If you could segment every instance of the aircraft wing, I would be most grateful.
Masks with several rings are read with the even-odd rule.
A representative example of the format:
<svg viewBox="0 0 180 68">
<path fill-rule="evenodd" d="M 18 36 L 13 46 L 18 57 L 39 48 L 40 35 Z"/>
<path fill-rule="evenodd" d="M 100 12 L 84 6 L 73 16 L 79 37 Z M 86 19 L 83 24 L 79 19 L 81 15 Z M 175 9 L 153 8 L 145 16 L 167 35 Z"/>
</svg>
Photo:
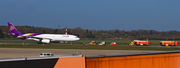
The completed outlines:
<svg viewBox="0 0 180 68">
<path fill-rule="evenodd" d="M 10 33 L 4 32 L 2 33 L 10 35 Z"/>
<path fill-rule="evenodd" d="M 25 36 L 28 38 L 34 38 L 42 40 L 43 39 L 49 39 L 50 41 L 50 38 L 44 38 L 31 36 Z"/>
<path fill-rule="evenodd" d="M 10 33 L 4 32 L 2 33 L 8 34 Z"/>
<path fill-rule="evenodd" d="M 13 36 L 14 36 L 13 32 L 12 34 L 5 32 L 2 33 L 7 34 Z"/>
<path fill-rule="evenodd" d="M 35 40 L 36 39 L 40 39 L 38 41 L 42 43 L 50 43 L 51 41 L 51 39 L 49 38 L 35 37 L 33 36 L 25 36 L 30 39 L 30 38 Z"/>
</svg>

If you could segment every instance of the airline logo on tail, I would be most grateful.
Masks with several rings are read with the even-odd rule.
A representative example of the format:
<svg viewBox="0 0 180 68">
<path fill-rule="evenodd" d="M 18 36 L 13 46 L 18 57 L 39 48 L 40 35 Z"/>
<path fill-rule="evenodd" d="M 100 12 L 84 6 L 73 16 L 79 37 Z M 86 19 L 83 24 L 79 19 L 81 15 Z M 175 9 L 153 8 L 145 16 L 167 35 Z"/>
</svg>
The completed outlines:
<svg viewBox="0 0 180 68">
<path fill-rule="evenodd" d="M 10 31 L 14 30 L 14 27 L 12 26 L 10 26 Z"/>
</svg>

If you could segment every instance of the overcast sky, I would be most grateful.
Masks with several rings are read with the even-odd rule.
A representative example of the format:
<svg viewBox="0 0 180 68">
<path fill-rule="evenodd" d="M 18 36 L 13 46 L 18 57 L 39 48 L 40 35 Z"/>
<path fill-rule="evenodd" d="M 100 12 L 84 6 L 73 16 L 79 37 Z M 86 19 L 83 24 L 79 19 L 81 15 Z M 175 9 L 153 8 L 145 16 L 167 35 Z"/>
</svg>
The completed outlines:
<svg viewBox="0 0 180 68">
<path fill-rule="evenodd" d="M 84 29 L 107 30 L 117 29 L 122 30 L 136 30 L 140 29 L 149 30 L 166 31 L 175 30 L 180 31 L 180 0 L 0 0 L 0 25 L 7 25 L 7 21 L 12 23 L 16 26 L 23 25 L 33 26 L 37 27 L 58 28 L 58 25 L 60 25 L 60 28 L 65 28 L 66 26 L 69 28 L 73 28 L 80 27 Z"/>
</svg>

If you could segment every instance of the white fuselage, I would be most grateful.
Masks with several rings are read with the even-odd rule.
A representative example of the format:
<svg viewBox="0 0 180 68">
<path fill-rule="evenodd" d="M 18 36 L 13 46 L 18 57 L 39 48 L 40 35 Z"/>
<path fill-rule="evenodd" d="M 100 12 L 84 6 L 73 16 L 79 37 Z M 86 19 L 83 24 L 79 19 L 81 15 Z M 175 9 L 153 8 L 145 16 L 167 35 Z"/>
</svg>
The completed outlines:
<svg viewBox="0 0 180 68">
<path fill-rule="evenodd" d="M 38 38 L 47 39 L 47 40 L 56 41 L 77 41 L 81 39 L 74 35 L 58 34 L 41 34 L 40 35 L 32 36 L 37 38 L 26 38 L 28 39 L 26 40 L 31 40 L 40 41 L 40 39 L 36 39 Z"/>
</svg>

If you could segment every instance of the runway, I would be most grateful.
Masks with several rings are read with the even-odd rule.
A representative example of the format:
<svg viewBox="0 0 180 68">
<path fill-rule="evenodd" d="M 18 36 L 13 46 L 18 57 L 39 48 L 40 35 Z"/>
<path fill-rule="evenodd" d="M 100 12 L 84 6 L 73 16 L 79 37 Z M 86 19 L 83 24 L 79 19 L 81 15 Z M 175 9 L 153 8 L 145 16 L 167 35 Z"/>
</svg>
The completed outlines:
<svg viewBox="0 0 180 68">
<path fill-rule="evenodd" d="M 145 45 L 108 45 L 108 44 L 105 46 L 127 46 L 140 47 L 166 47 L 166 46 L 152 45 L 147 46 Z M 15 45 L 13 44 L 19 45 L 23 45 L 21 46 L 28 44 L 26 43 L 5 43 L 8 45 Z M 35 45 L 33 44 L 38 45 L 42 45 L 44 44 L 31 43 L 27 43 L 30 45 Z M 69 44 L 51 44 L 54 45 L 71 45 Z M 180 46 L 170 46 L 168 47 L 172 47 L 177 48 L 175 47 L 180 48 Z M 0 45 L 6 44 L 4 43 L 0 43 Z M 72 44 L 75 45 L 80 45 L 78 44 Z M 95 45 L 98 46 L 100 45 Z"/>
<path fill-rule="evenodd" d="M 22 55 L 28 57 L 40 56 L 38 55 L 42 52 L 49 52 L 54 54 L 55 55 L 63 55 L 72 54 L 76 52 L 82 53 L 86 55 L 86 56 L 99 55 L 106 55 L 119 54 L 123 54 L 134 53 L 149 52 L 156 52 L 154 51 L 150 51 L 134 50 L 89 50 L 73 49 L 38 49 L 22 48 L 0 48 L 0 58 L 18 58 L 22 56 Z"/>
</svg>

